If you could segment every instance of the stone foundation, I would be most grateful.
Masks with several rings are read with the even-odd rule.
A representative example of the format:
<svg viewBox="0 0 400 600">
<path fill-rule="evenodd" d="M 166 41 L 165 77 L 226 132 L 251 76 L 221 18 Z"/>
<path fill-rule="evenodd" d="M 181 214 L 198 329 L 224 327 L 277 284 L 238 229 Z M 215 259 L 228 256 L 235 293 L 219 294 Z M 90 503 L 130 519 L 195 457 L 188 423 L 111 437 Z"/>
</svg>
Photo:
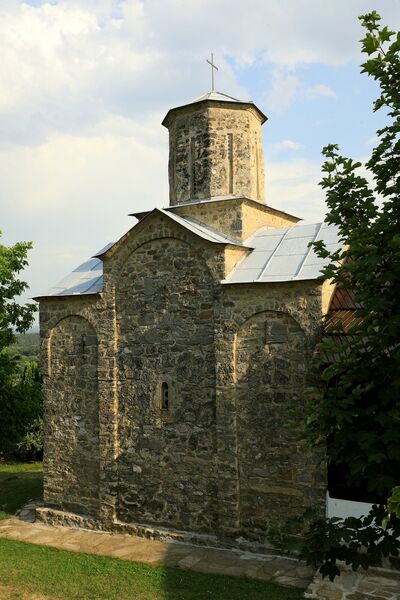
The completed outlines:
<svg viewBox="0 0 400 600">
<path fill-rule="evenodd" d="M 88 530 L 127 534 L 151 540 L 159 540 L 169 542 L 176 542 L 215 548 L 233 549 L 266 555 L 280 556 L 267 541 L 257 542 L 240 537 L 236 538 L 221 537 L 193 532 L 178 530 L 171 528 L 156 527 L 151 525 L 138 523 L 126 523 L 117 520 L 111 523 L 106 523 L 90 515 L 80 515 L 39 505 L 36 509 L 36 521 L 48 525 L 59 527 L 65 527 L 80 528 Z"/>
</svg>

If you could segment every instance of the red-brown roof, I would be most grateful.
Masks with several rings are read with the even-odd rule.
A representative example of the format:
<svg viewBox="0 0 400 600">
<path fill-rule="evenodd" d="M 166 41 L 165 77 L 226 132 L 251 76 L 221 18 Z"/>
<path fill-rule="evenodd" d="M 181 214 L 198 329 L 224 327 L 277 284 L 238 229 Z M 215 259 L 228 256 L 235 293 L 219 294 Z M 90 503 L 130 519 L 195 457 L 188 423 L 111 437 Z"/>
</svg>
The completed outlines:
<svg viewBox="0 0 400 600">
<path fill-rule="evenodd" d="M 345 288 L 341 285 L 337 285 L 333 294 L 328 311 L 324 323 L 324 331 L 325 335 L 342 335 L 349 332 L 349 331 L 357 322 L 357 318 L 356 313 L 357 309 L 361 308 L 361 305 L 355 301 L 353 291 Z M 340 329 L 336 328 L 339 324 L 342 325 Z"/>
<path fill-rule="evenodd" d="M 353 291 L 338 284 L 335 288 L 323 326 L 323 337 L 330 339 L 338 349 L 338 354 L 332 352 L 328 353 L 324 351 L 319 354 L 324 361 L 331 363 L 337 362 L 342 354 L 343 348 L 349 341 L 351 337 L 350 330 L 358 322 L 357 309 L 362 306 L 355 301 Z"/>
</svg>

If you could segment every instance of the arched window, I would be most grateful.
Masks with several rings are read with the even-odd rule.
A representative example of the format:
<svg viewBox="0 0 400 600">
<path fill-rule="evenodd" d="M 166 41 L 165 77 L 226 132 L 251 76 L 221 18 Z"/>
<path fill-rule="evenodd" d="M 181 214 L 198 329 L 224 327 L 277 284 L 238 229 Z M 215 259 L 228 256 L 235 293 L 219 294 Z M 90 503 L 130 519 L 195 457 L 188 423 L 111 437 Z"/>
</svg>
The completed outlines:
<svg viewBox="0 0 400 600">
<path fill-rule="evenodd" d="M 168 410 L 169 408 L 169 388 L 168 383 L 164 382 L 163 382 L 161 386 L 161 406 L 162 410 Z"/>
</svg>

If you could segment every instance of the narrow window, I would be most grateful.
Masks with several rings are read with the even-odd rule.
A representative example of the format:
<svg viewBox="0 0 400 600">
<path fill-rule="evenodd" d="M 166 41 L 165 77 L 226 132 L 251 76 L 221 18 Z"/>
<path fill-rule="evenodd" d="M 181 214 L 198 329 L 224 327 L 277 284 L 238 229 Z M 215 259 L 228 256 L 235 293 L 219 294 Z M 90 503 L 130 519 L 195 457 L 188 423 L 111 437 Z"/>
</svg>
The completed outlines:
<svg viewBox="0 0 400 600">
<path fill-rule="evenodd" d="M 228 165 L 228 192 L 229 194 L 233 194 L 233 134 L 229 133 L 228 135 L 227 133 L 227 141 L 228 147 L 227 151 Z"/>
<path fill-rule="evenodd" d="M 256 186 L 257 198 L 259 201 L 260 197 L 260 179 L 259 166 L 260 168 L 259 161 L 259 153 L 258 140 L 256 135 L 255 137 L 255 148 L 256 168 Z"/>
<path fill-rule="evenodd" d="M 190 199 L 193 199 L 195 196 L 195 139 L 191 137 L 190 144 L 189 167 L 190 189 Z"/>
<path fill-rule="evenodd" d="M 163 382 L 161 386 L 161 406 L 162 410 L 168 410 L 169 408 L 169 387 L 167 383 Z"/>
</svg>

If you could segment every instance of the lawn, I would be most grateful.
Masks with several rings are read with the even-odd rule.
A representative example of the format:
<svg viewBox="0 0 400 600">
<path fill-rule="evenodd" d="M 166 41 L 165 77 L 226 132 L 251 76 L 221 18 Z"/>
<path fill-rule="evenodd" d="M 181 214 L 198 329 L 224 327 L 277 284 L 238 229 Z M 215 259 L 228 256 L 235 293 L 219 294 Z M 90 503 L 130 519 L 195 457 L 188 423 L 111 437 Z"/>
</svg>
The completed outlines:
<svg viewBox="0 0 400 600">
<path fill-rule="evenodd" d="M 27 463 L 7 462 L 0 462 L 0 520 L 8 518 L 14 514 L 18 508 L 19 508 L 29 500 L 36 498 L 42 495 L 42 462 Z"/>
<path fill-rule="evenodd" d="M 71 600 L 237 600 L 302 600 L 303 590 L 282 587 L 270 583 L 227 576 L 211 575 L 164 567 L 154 567 L 149 565 L 100 556 L 72 552 L 0 538 L 0 599 L 41 600 L 66 599 Z M 25 502 L 41 494 L 41 463 L 28 464 L 0 463 L 0 503 L 2 518 L 6 518 Z"/>
</svg>

